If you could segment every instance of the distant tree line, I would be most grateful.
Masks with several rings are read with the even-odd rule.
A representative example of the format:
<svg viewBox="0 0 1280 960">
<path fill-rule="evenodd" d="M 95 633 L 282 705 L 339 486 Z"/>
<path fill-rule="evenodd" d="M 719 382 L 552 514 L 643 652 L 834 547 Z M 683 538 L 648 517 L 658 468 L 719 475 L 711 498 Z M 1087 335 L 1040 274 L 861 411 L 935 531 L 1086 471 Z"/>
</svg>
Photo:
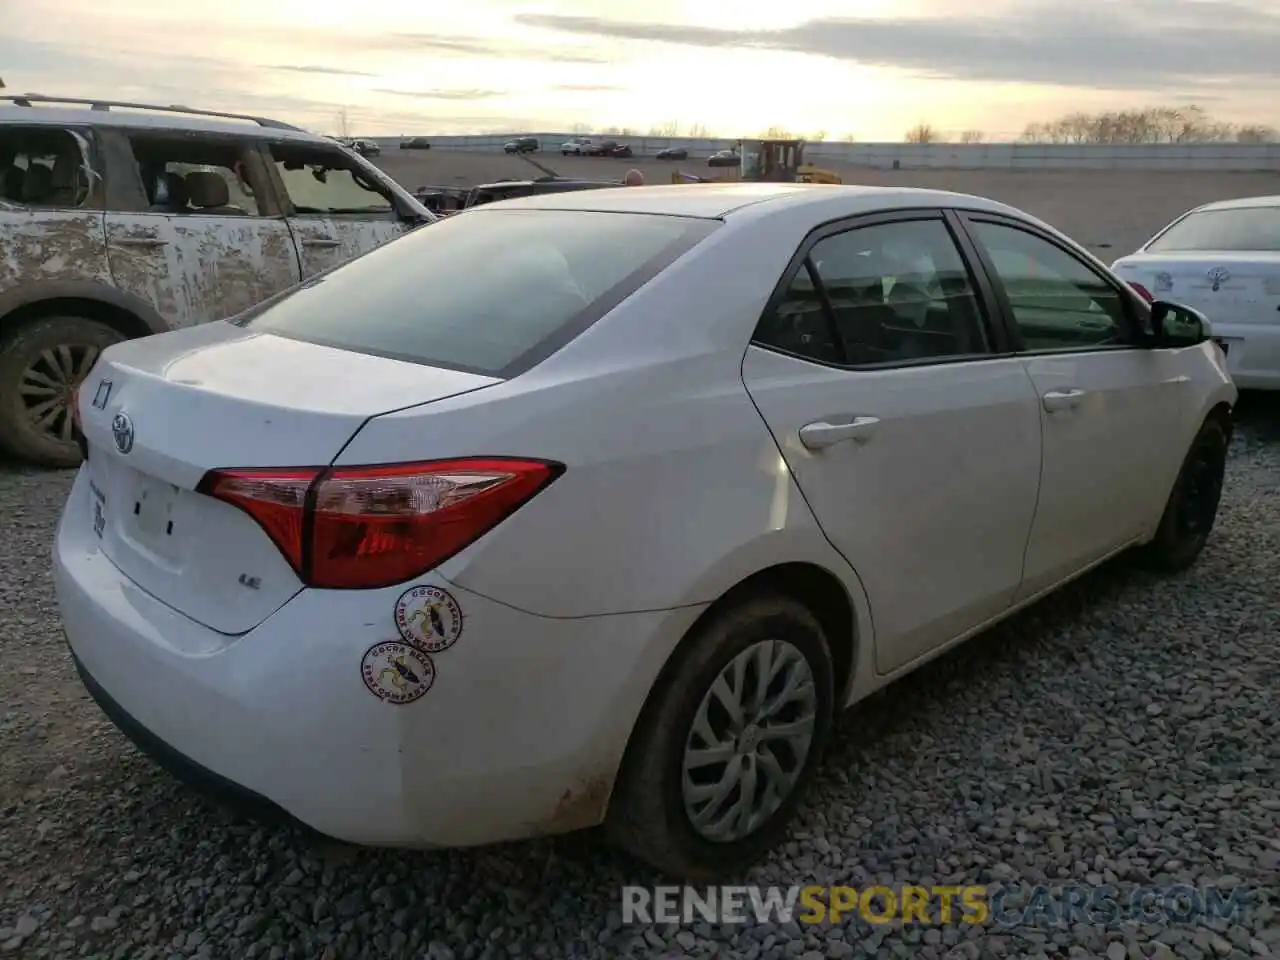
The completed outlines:
<svg viewBox="0 0 1280 960">
<path fill-rule="evenodd" d="M 1199 105 L 1186 105 L 1133 109 L 1095 113 L 1073 112 L 1054 120 L 1029 124 L 1016 139 L 1022 143 L 1081 144 L 1144 144 L 1241 143 L 1252 144 L 1280 142 L 1280 134 L 1275 127 L 1263 124 L 1235 124 L 1218 121 Z M 597 131 L 588 124 L 580 124 L 573 129 L 578 134 L 598 133 L 605 136 L 670 138 L 685 137 L 701 139 L 711 136 L 705 124 L 697 123 L 685 128 L 677 121 L 650 126 L 646 134 L 634 128 L 616 126 Z M 989 139 L 984 130 L 972 129 L 948 133 L 927 122 L 919 122 L 904 133 L 905 142 L 922 144 L 956 142 L 967 144 L 983 143 Z M 761 139 L 801 139 L 813 142 L 828 140 L 828 130 L 800 132 L 775 124 L 756 133 Z M 852 133 L 840 137 L 846 142 L 857 142 Z"/>
<path fill-rule="evenodd" d="M 1225 143 L 1265 143 L 1277 141 L 1277 129 L 1263 124 L 1236 125 L 1215 120 L 1200 106 L 1188 105 L 1179 107 L 1154 107 L 1093 114 L 1075 112 L 1046 123 L 1034 123 L 1027 126 L 1020 139 L 1024 142 L 1091 144 Z"/>
</svg>

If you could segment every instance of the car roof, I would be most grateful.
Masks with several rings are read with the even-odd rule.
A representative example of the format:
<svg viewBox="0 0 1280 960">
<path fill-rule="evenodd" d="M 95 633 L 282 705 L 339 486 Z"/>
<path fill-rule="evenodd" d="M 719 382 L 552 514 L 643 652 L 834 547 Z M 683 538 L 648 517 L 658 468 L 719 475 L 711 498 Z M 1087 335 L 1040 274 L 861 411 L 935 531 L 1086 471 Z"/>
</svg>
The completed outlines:
<svg viewBox="0 0 1280 960">
<path fill-rule="evenodd" d="M 1265 207 L 1280 207 L 1280 195 L 1237 198 L 1213 202 L 1196 207 L 1192 212 L 1198 212 L 1216 210 L 1254 208 Z"/>
<path fill-rule="evenodd" d="M 816 214 L 830 213 L 831 219 L 888 209 L 933 206 L 958 207 L 1010 214 L 1031 220 L 1026 213 L 985 198 L 943 191 L 916 188 L 843 185 L 743 182 L 730 182 L 609 188 L 567 193 L 552 193 L 503 201 L 491 206 L 506 209 L 545 209 L 640 213 L 712 219 L 721 219 L 749 210 L 775 210 L 781 207 L 813 207 Z"/>
<path fill-rule="evenodd" d="M 169 110 L 173 112 L 128 112 L 120 109 L 94 110 L 87 106 L 36 106 L 41 101 L 33 95 L 31 107 L 13 105 L 12 101 L 0 100 L 0 125 L 19 124 L 26 126 L 90 126 L 163 131 L 170 130 L 235 135 L 241 137 L 272 140 L 322 141 L 330 139 L 266 118 L 225 118 L 184 113 L 181 108 L 149 107 L 156 111 Z"/>
</svg>

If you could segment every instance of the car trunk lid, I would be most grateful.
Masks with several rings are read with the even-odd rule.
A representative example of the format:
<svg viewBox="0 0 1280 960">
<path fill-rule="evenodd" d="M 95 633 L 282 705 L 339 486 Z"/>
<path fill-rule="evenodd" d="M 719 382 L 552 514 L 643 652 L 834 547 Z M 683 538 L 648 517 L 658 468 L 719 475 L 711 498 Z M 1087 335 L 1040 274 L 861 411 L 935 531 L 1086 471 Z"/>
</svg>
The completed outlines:
<svg viewBox="0 0 1280 960">
<path fill-rule="evenodd" d="M 125 342 L 106 351 L 81 390 L 80 413 L 89 450 L 87 465 L 94 533 L 107 556 L 142 589 L 202 624 L 225 634 L 242 634 L 259 624 L 302 588 L 296 573 L 267 535 L 244 511 L 195 491 L 211 469 L 243 467 L 317 467 L 329 464 L 369 417 L 489 386 L 499 379 L 366 355 L 213 323 L 166 336 Z"/>
<path fill-rule="evenodd" d="M 1192 307 L 1204 313 L 1212 323 L 1280 324 L 1280 253 L 1202 252 L 1191 253 L 1139 253 L 1117 260 L 1114 270 L 1124 280 L 1141 284 L 1157 299 L 1165 299 Z"/>
</svg>

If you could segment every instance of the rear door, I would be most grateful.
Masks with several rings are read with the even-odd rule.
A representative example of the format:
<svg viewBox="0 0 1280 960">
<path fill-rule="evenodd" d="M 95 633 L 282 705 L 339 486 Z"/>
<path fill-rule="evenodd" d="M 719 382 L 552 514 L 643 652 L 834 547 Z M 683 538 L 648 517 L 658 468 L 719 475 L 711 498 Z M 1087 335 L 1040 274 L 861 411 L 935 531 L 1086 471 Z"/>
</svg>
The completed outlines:
<svg viewBox="0 0 1280 960">
<path fill-rule="evenodd" d="M 743 379 L 826 536 L 854 567 L 868 594 L 875 628 L 876 662 L 880 672 L 892 671 L 1008 609 L 1021 581 L 1023 556 L 1034 513 L 1040 470 L 1040 422 L 1036 397 L 1020 361 L 1003 349 L 999 328 L 989 324 L 982 286 L 969 270 L 952 230 L 939 210 L 843 223 L 819 231 L 803 246 L 779 286 L 744 360 Z"/>
<path fill-rule="evenodd" d="M 1135 293 L 1109 276 L 1083 252 L 1023 221 L 982 214 L 965 214 L 963 219 L 995 288 L 996 299 L 1010 337 L 1038 394 L 1044 441 L 1039 501 L 1027 551 L 1025 580 L 1019 598 L 1039 592 L 1132 541 L 1159 515 L 1184 451 L 1178 448 L 1184 406 L 1191 403 L 1190 386 L 1177 363 L 1176 352 L 1140 346 L 1144 309 Z"/>
<path fill-rule="evenodd" d="M 316 143 L 284 141 L 268 144 L 266 154 L 273 178 L 286 202 L 289 224 L 297 240 L 304 278 L 309 278 L 363 254 L 403 234 L 410 226 L 399 211 L 393 186 L 371 165 L 340 149 Z"/>
<path fill-rule="evenodd" d="M 301 277 L 295 245 L 256 149 L 236 136 L 121 128 L 104 132 L 112 140 L 113 199 L 107 213 L 107 244 L 112 276 L 117 286 L 151 303 L 172 326 L 181 327 L 231 317 L 298 283 Z"/>
</svg>

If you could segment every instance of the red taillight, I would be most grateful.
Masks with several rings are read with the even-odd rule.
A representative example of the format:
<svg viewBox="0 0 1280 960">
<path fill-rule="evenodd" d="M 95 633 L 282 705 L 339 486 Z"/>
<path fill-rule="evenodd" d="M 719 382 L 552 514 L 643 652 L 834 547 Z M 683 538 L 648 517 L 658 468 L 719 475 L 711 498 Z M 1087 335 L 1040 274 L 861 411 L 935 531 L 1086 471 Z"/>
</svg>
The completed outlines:
<svg viewBox="0 0 1280 960">
<path fill-rule="evenodd" d="M 204 476 L 199 491 L 238 507 L 253 517 L 281 550 L 304 583 L 314 587 L 336 589 L 370 589 L 400 583 L 428 572 L 493 528 L 563 472 L 562 465 L 547 462 L 499 458 L 478 458 L 364 467 L 216 470 Z"/>
<path fill-rule="evenodd" d="M 1154 302 L 1154 298 L 1150 291 L 1143 285 L 1133 281 L 1129 281 L 1129 285 L 1142 297 L 1149 303 Z"/>
</svg>

